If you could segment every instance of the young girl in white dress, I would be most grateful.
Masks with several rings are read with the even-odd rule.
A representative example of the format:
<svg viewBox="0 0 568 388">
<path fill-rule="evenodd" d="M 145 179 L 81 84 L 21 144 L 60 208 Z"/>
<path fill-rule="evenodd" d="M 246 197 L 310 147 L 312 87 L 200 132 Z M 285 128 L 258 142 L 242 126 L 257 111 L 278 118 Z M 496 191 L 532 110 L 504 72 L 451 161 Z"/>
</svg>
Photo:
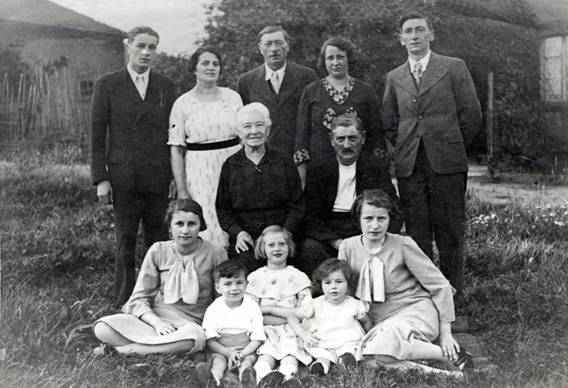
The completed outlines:
<svg viewBox="0 0 568 388">
<path fill-rule="evenodd" d="M 303 347 L 295 333 L 287 323 L 287 317 L 293 315 L 301 319 L 305 317 L 309 311 L 305 311 L 306 307 L 311 305 L 311 282 L 305 274 L 292 266 L 287 265 L 288 256 L 293 256 L 295 248 L 291 234 L 285 229 L 279 226 L 272 225 L 265 228 L 256 243 L 255 252 L 257 258 L 266 260 L 266 265 L 251 273 L 248 278 L 247 294 L 260 304 L 264 319 L 264 327 L 267 340 L 258 350 L 259 357 L 254 367 L 257 379 L 264 386 L 278 386 L 282 381 L 286 380 L 283 386 L 296 386 L 301 385 L 298 379 L 292 377 L 297 373 L 299 363 L 307 365 L 313 360 Z M 278 370 L 274 370 L 278 364 Z"/>
<path fill-rule="evenodd" d="M 315 270 L 313 276 L 313 286 L 319 289 L 323 294 L 312 301 L 312 309 L 306 309 L 309 314 L 301 324 L 296 316 L 289 316 L 288 321 L 291 327 L 303 341 L 305 348 L 315 360 L 310 367 L 311 372 L 320 375 L 328 374 L 331 363 L 339 363 L 346 367 L 355 367 L 357 361 L 360 357 L 360 345 L 364 335 L 364 331 L 359 320 L 372 324 L 367 316 L 369 304 L 348 295 L 353 283 L 353 272 L 347 263 L 334 259 L 328 259 Z"/>
</svg>

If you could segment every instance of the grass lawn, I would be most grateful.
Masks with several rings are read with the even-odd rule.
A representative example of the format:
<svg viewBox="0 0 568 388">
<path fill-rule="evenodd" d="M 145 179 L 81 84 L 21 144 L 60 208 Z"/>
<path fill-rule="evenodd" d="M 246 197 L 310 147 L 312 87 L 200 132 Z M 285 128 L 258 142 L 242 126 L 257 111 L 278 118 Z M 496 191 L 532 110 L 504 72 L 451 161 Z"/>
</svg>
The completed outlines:
<svg viewBox="0 0 568 388">
<path fill-rule="evenodd" d="M 199 386 L 195 379 L 191 359 L 183 356 L 92 356 L 92 350 L 97 344 L 89 328 L 95 319 L 111 312 L 114 240 L 111 210 L 95 204 L 86 166 L 58 164 L 48 158 L 29 157 L 0 162 L 0 247 L 2 294 L 0 337 L 0 387 L 169 386 Z M 497 370 L 469 375 L 462 381 L 410 373 L 401 373 L 365 366 L 349 373 L 335 369 L 325 378 L 301 377 L 305 387 L 389 387 L 400 386 L 421 387 L 438 386 L 463 387 L 568 387 L 568 217 L 568 208 L 514 203 L 497 205 L 484 202 L 482 198 L 470 197 L 468 201 L 468 259 L 466 278 L 467 314 L 476 334 L 486 342 L 488 354 L 498 366 Z M 228 382 L 227 386 L 238 387 L 237 383 Z"/>
</svg>

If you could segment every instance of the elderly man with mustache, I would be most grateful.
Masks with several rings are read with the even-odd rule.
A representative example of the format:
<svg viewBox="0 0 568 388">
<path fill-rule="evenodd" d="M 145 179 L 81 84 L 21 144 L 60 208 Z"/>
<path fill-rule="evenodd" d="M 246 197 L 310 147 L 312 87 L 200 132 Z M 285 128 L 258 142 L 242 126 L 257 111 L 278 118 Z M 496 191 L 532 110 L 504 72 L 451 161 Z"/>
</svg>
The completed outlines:
<svg viewBox="0 0 568 388">
<path fill-rule="evenodd" d="M 399 201 L 388 170 L 389 166 L 385 161 L 370 153 L 361 151 L 365 140 L 365 131 L 361 121 L 355 113 L 345 113 L 336 117 L 331 124 L 330 140 L 336 156 L 334 160 L 327 160 L 309 167 L 307 171 L 306 198 L 306 238 L 301 247 L 299 257 L 293 264 L 310 276 L 316 267 L 328 258 L 337 257 L 337 250 L 342 240 L 360 233 L 357 224 L 351 220 L 350 211 L 356 196 L 367 189 L 380 189 L 386 192 L 398 206 Z M 389 232 L 399 232 L 402 225 L 402 216 L 391 220 Z"/>
</svg>

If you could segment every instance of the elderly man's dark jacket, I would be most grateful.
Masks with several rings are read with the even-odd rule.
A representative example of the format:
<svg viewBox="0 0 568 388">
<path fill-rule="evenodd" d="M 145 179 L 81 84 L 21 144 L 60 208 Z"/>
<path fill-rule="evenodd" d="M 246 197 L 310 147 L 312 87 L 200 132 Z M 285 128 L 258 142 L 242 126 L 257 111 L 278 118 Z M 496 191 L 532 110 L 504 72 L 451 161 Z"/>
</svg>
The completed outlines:
<svg viewBox="0 0 568 388">
<path fill-rule="evenodd" d="M 306 189 L 306 236 L 319 241 L 327 241 L 345 237 L 339 235 L 329 227 L 329 221 L 333 215 L 333 207 L 337 194 L 339 175 L 339 162 L 334 158 L 322 163 L 308 167 Z M 367 189 L 381 189 L 391 197 L 398 209 L 400 203 L 388 169 L 388 164 L 383 160 L 370 153 L 362 152 L 359 156 L 356 167 L 356 192 L 357 196 Z M 389 231 L 398 232 L 402 226 L 402 217 L 399 215 L 391 220 Z M 360 233 L 357 223 L 353 222 L 353 235 Z"/>
</svg>

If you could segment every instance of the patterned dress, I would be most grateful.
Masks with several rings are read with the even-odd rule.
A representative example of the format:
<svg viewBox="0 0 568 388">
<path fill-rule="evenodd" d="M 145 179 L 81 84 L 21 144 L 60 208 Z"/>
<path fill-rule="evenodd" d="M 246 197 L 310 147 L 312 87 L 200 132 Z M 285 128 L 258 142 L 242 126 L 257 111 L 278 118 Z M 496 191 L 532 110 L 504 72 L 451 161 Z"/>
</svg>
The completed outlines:
<svg viewBox="0 0 568 388">
<path fill-rule="evenodd" d="M 170 124 L 168 145 L 173 145 L 186 147 L 187 143 L 194 144 L 215 143 L 237 138 L 237 119 L 236 112 L 243 105 L 240 96 L 234 91 L 228 88 L 219 88 L 221 98 L 212 102 L 200 102 L 188 92 L 179 97 L 174 103 L 170 117 Z M 221 228 L 218 221 L 215 205 L 215 201 L 221 168 L 225 160 L 241 148 L 240 143 L 226 148 L 194 151 L 188 150 L 185 157 L 187 188 L 192 199 L 196 200 L 202 207 L 208 228 L 199 234 L 202 238 L 216 243 L 224 247 L 228 247 L 228 236 Z"/>
<path fill-rule="evenodd" d="M 270 269 L 265 266 L 251 273 L 248 278 L 247 294 L 258 300 L 261 306 L 274 306 L 286 308 L 292 308 L 310 305 L 311 297 L 310 287 L 311 283 L 307 275 L 292 266 L 288 266 L 282 269 Z M 264 325 L 267 340 L 258 350 L 258 354 L 267 354 L 280 361 L 289 354 L 305 365 L 311 363 L 311 357 L 303 347 L 301 341 L 287 323 L 280 325 Z"/>
</svg>

